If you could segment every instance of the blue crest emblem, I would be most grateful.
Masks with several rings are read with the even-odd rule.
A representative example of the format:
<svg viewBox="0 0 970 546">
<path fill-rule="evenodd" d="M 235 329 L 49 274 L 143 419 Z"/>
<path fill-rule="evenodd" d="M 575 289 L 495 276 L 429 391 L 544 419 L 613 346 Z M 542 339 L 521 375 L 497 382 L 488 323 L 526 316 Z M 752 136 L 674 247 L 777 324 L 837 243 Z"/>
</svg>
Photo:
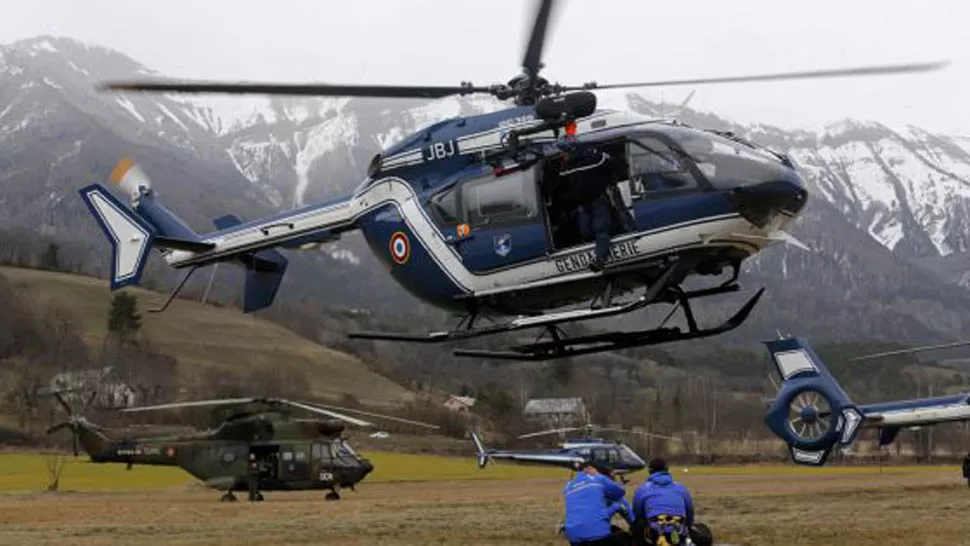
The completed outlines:
<svg viewBox="0 0 970 546">
<path fill-rule="evenodd" d="M 494 237 L 494 249 L 496 254 L 502 257 L 508 256 L 511 251 L 511 236 L 507 234 L 503 235 Z"/>
</svg>

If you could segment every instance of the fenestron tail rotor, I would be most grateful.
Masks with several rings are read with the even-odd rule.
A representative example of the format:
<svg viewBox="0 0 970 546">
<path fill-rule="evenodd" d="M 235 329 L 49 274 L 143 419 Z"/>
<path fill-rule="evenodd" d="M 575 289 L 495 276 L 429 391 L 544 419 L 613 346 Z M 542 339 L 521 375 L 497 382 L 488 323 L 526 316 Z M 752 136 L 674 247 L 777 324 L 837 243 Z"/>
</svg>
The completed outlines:
<svg viewBox="0 0 970 546">
<path fill-rule="evenodd" d="M 116 91 L 141 91 L 193 93 L 264 94 L 270 95 L 437 99 L 451 95 L 488 94 L 502 100 L 511 99 L 520 105 L 535 105 L 539 99 L 572 91 L 584 91 L 629 88 L 790 80 L 883 75 L 932 71 L 944 68 L 948 63 L 944 62 L 917 63 L 739 76 L 650 81 L 635 83 L 607 84 L 602 85 L 592 82 L 576 86 L 552 84 L 538 74 L 543 67 L 542 56 L 556 0 L 538 0 L 531 32 L 526 42 L 522 63 L 522 74 L 511 79 L 508 83 L 479 86 L 464 82 L 457 86 L 421 86 L 334 84 L 329 83 L 289 84 L 244 82 L 224 83 L 201 81 L 184 81 L 160 79 L 147 81 L 122 81 L 105 83 L 101 89 Z"/>
</svg>

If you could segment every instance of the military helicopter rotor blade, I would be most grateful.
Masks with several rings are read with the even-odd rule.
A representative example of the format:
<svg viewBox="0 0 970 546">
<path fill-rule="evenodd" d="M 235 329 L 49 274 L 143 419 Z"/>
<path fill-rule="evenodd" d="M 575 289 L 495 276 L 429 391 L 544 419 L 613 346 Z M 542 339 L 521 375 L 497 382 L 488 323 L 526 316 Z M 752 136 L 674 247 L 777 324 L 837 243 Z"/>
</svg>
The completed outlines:
<svg viewBox="0 0 970 546">
<path fill-rule="evenodd" d="M 259 398 L 235 398 L 231 399 L 219 399 L 195 401 L 179 402 L 171 403 L 120 409 L 119 411 L 129 413 L 133 412 L 152 411 L 189 407 L 221 406 L 230 405 L 237 405 L 260 402 L 271 402 L 273 399 Z"/>
<path fill-rule="evenodd" d="M 583 430 L 587 427 L 567 427 L 554 429 L 550 429 L 526 434 L 518 436 L 519 439 L 523 439 L 528 438 L 535 437 L 552 434 L 558 434 L 581 430 Z"/>
<path fill-rule="evenodd" d="M 883 75 L 936 71 L 944 68 L 950 63 L 947 61 L 857 67 L 841 69 L 833 69 L 780 73 L 738 76 L 657 81 L 647 82 L 599 85 L 595 82 L 590 82 L 580 86 L 566 86 L 565 91 L 586 90 L 602 90 L 628 88 L 711 84 L 806 79 Z"/>
<path fill-rule="evenodd" d="M 536 10 L 534 20 L 533 27 L 529 37 L 523 59 L 522 66 L 526 74 L 534 78 L 542 68 L 541 58 L 546 38 L 546 33 L 555 1 L 553 0 L 539 0 Z"/>
<path fill-rule="evenodd" d="M 320 404 L 313 404 L 313 406 L 324 409 L 337 410 L 344 412 L 356 413 L 362 415 L 399 422 L 432 429 L 439 429 L 439 426 L 417 421 L 382 414 L 374 413 L 356 409 L 330 405 Z"/>
<path fill-rule="evenodd" d="M 99 90 L 116 91 L 147 91 L 172 93 L 245 94 L 304 96 L 330 96 L 384 98 L 417 98 L 432 99 L 455 95 L 465 95 L 475 93 L 493 93 L 494 87 L 473 86 L 469 81 L 459 86 L 413 86 L 334 84 L 317 83 L 299 84 L 288 84 L 245 82 L 223 83 L 200 81 L 158 79 L 150 81 L 126 81 L 108 82 L 101 85 Z"/>
<path fill-rule="evenodd" d="M 284 400 L 278 400 L 282 403 L 298 408 L 323 415 L 359 426 L 364 427 L 369 427 L 374 426 L 372 423 L 355 418 L 344 414 L 299 402 Z"/>
<path fill-rule="evenodd" d="M 915 347 L 906 349 L 896 350 L 870 354 L 851 358 L 850 361 L 858 361 L 874 359 L 883 357 L 922 352 L 933 350 L 950 348 L 961 347 L 970 345 L 970 340 L 950 343 Z"/>
<path fill-rule="evenodd" d="M 75 415 L 70 406 L 63 397 L 60 391 L 53 393 L 56 399 L 61 406 L 66 412 L 70 416 Z"/>
</svg>

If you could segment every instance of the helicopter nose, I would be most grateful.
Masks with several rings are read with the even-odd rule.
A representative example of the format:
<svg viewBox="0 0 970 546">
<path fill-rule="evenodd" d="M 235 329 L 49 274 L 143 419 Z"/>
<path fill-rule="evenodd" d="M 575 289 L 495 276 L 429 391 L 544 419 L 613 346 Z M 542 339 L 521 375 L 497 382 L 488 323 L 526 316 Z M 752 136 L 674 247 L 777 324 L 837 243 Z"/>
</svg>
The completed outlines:
<svg viewBox="0 0 970 546">
<path fill-rule="evenodd" d="M 799 214 L 807 202 L 807 192 L 802 184 L 795 181 L 775 181 L 734 188 L 731 192 L 732 199 L 739 213 L 746 219 L 760 228 L 766 227 L 779 214 L 783 213 L 792 216 Z"/>
</svg>

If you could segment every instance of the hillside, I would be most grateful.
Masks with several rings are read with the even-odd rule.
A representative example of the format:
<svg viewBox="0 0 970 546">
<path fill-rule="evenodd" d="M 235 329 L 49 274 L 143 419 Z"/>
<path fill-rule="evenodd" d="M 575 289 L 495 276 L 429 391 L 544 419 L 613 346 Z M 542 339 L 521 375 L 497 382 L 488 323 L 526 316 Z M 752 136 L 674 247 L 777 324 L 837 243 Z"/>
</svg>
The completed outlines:
<svg viewBox="0 0 970 546">
<path fill-rule="evenodd" d="M 352 394 L 364 404 L 382 406 L 397 405 L 414 399 L 413 393 L 371 370 L 359 359 L 312 342 L 276 324 L 232 310 L 183 300 L 176 301 L 162 314 L 151 314 L 145 310 L 163 302 L 165 295 L 134 288 L 143 322 L 143 330 L 157 347 L 178 359 L 178 373 L 183 376 L 197 370 L 225 370 L 240 374 L 266 367 L 301 372 L 307 377 L 312 395 L 337 401 L 345 394 Z M 55 302 L 75 315 L 82 327 L 84 340 L 92 348 L 99 347 L 104 337 L 111 294 L 105 280 L 36 270 L 1 267 L 0 273 L 38 302 L 47 300 Z"/>
</svg>

